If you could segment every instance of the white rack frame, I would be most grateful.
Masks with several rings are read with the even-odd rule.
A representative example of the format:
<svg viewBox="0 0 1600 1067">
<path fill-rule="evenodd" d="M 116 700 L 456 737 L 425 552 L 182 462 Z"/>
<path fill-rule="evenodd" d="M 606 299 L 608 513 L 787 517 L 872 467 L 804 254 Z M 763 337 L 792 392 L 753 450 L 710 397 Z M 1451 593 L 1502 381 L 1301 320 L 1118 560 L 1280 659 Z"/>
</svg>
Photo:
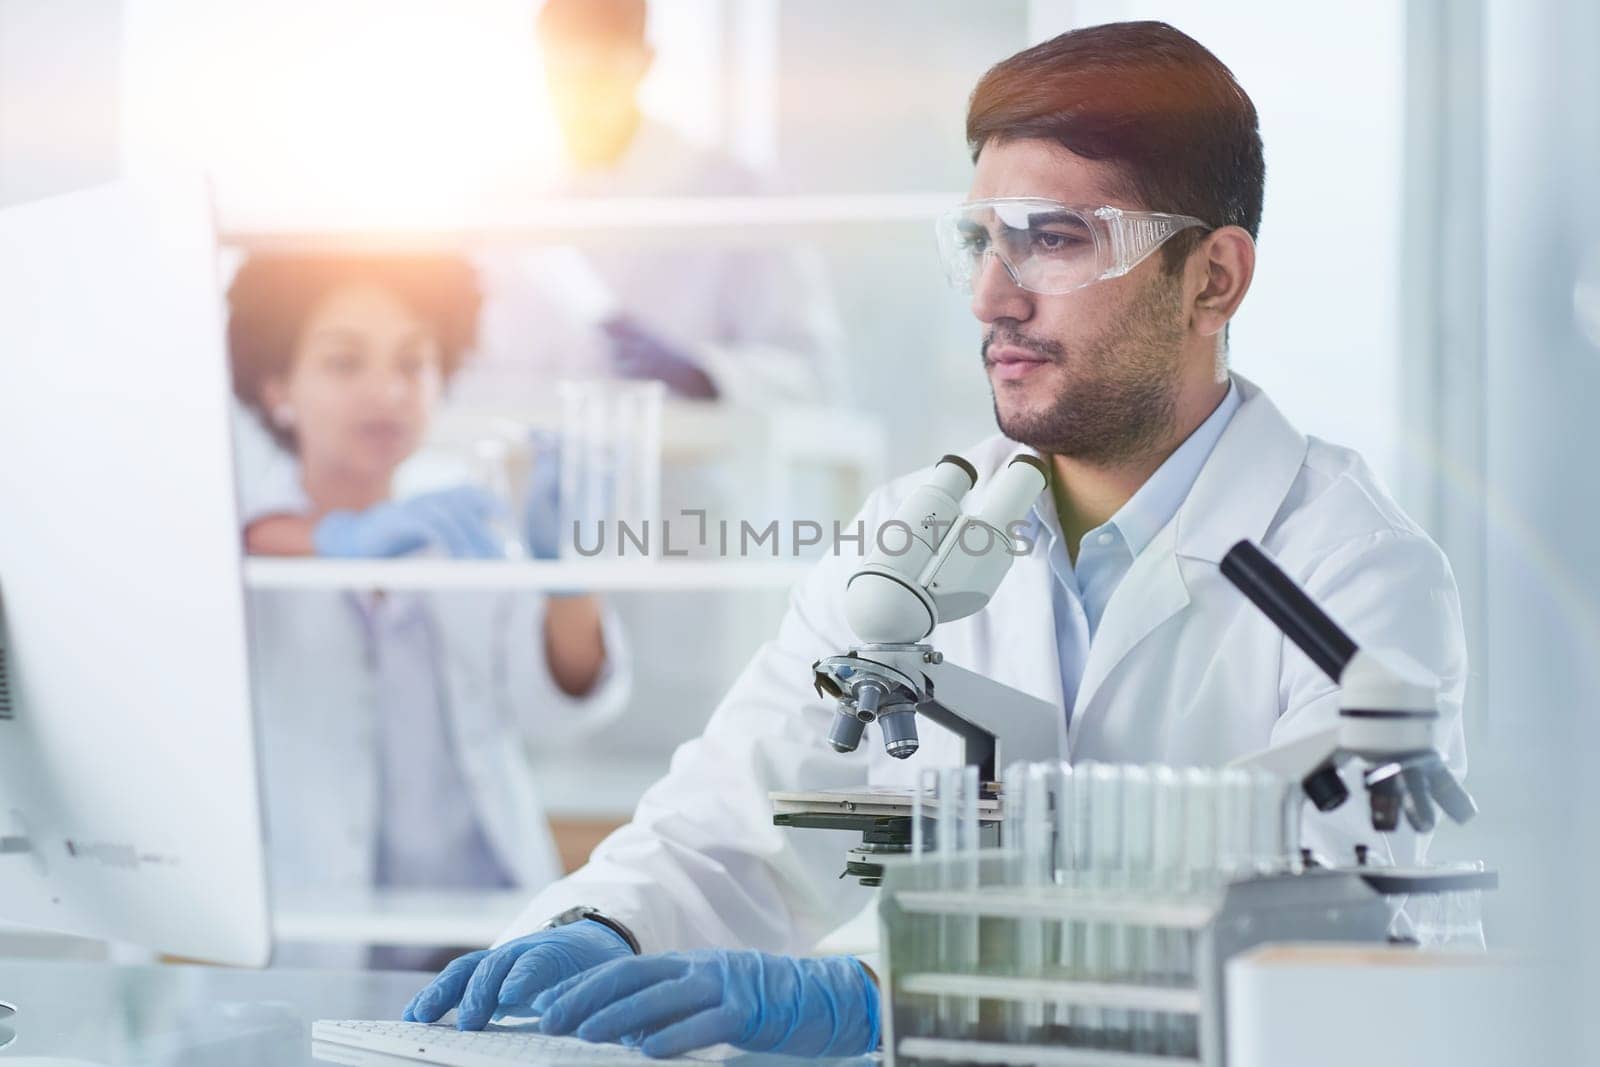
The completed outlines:
<svg viewBox="0 0 1600 1067">
<path fill-rule="evenodd" d="M 802 578 L 813 564 L 808 560 L 742 561 L 710 561 L 688 560 L 680 562 L 579 560 L 570 562 L 516 561 L 477 561 L 442 559 L 362 560 L 293 559 L 253 557 L 244 561 L 244 584 L 252 590 L 323 590 L 368 589 L 436 591 L 459 590 L 515 590 L 607 592 L 738 591 L 786 591 Z"/>
</svg>

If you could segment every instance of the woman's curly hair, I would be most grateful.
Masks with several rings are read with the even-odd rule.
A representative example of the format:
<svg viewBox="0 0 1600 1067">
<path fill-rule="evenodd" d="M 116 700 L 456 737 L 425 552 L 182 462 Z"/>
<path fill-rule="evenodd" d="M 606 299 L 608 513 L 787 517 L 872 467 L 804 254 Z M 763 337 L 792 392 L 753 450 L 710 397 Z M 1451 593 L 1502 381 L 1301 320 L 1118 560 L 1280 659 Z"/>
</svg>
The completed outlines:
<svg viewBox="0 0 1600 1067">
<path fill-rule="evenodd" d="M 296 448 L 293 431 L 274 422 L 263 398 L 265 382 L 288 374 L 306 323 L 319 303 L 336 289 L 355 284 L 375 285 L 395 295 L 430 326 L 441 348 L 442 374 L 447 378 L 459 368 L 475 346 L 482 295 L 477 274 L 465 260 L 449 255 L 326 255 L 259 254 L 250 256 L 239 269 L 229 289 L 228 348 L 235 396 L 252 412 L 280 446 L 291 452 Z"/>
</svg>

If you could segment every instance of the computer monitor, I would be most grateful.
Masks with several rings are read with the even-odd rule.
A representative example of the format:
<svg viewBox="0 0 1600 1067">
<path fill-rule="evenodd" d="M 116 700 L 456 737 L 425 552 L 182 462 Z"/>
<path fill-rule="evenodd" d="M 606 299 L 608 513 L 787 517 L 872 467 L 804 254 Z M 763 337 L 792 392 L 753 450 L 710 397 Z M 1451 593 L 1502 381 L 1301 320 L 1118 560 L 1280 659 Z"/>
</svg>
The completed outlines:
<svg viewBox="0 0 1600 1067">
<path fill-rule="evenodd" d="M 215 238 L 205 186 L 196 182 L 121 182 L 0 211 L 0 839 L 0 920 L 139 945 L 177 956 L 241 965 L 263 965 L 270 954 L 270 934 L 251 713 L 241 563 L 230 445 L 227 368 Z"/>
</svg>

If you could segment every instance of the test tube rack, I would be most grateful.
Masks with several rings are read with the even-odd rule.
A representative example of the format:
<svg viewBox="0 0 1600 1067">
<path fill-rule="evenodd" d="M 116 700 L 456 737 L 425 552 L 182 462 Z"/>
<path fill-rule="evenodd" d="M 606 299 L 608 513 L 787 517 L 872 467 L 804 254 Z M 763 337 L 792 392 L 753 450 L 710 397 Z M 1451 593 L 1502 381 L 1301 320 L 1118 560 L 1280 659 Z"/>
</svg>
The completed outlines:
<svg viewBox="0 0 1600 1067">
<path fill-rule="evenodd" d="M 970 1063 L 1166 1067 L 1188 1063 L 1220 1067 L 1225 1063 L 1224 965 L 1231 957 L 1259 944 L 1276 941 L 1382 943 L 1392 916 L 1391 905 L 1356 872 L 1315 868 L 1251 874 L 1201 890 L 1174 894 L 1118 888 L 1018 885 L 1014 854 L 988 849 L 939 860 L 916 856 L 887 861 L 879 909 L 888 1006 L 884 1014 L 884 1050 L 888 1065 Z M 1121 947 L 1096 959 L 1117 961 L 1111 968 L 1093 966 L 1074 947 L 1098 937 Z M 1037 953 L 1017 950 L 1035 938 L 1043 943 Z"/>
</svg>

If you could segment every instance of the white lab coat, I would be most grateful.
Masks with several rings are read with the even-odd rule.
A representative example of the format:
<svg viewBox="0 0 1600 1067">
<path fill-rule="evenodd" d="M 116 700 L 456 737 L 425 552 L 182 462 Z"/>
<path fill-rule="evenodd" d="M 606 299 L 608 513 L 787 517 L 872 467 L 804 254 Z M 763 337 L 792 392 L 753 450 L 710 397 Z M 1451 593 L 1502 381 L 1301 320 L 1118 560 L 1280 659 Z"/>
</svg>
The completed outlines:
<svg viewBox="0 0 1600 1067">
<path fill-rule="evenodd" d="M 1214 765 L 1332 723 L 1338 699 L 1333 685 L 1221 576 L 1217 562 L 1242 537 L 1254 540 L 1361 642 L 1401 649 L 1441 677 L 1444 743 L 1454 769 L 1465 771 L 1459 710 L 1466 671 L 1463 631 L 1454 579 L 1442 552 L 1400 511 L 1356 453 L 1299 434 L 1255 385 L 1236 377 L 1244 399 L 1176 515 L 1137 559 L 1110 601 L 1091 649 L 1074 709 L 1059 719 L 1070 759 Z M 859 559 L 848 546 L 845 555 L 824 559 L 796 589 L 778 635 L 760 650 L 714 713 L 703 734 L 676 751 L 669 773 L 645 794 L 632 821 L 601 844 L 587 866 L 538 894 L 504 937 L 521 936 L 574 903 L 594 906 L 631 927 L 647 952 L 719 945 L 798 953 L 867 904 L 869 891 L 840 876 L 846 852 L 860 836 L 838 831 L 780 829 L 772 825 L 768 791 L 856 787 L 869 783 L 913 785 L 919 768 L 960 762 L 957 739 L 923 721 L 923 750 L 904 763 L 888 759 L 873 732 L 850 756 L 834 753 L 824 741 L 835 710 L 812 691 L 811 663 L 853 644 L 839 595 Z M 976 615 L 938 627 L 930 639 L 948 660 L 1061 706 L 1049 566 L 1042 550 L 1017 559 L 989 605 Z M 1308 815 L 1307 838 L 1316 848 L 1342 861 L 1357 840 L 1375 842 L 1363 804 L 1351 802 L 1331 816 Z M 892 483 L 869 498 L 862 515 L 871 532 L 927 474 L 923 471 Z M 986 479 L 1019 447 L 998 435 L 965 453 Z M 1420 851 L 1421 842 L 1401 835 L 1394 843 L 1399 852 Z"/>
<path fill-rule="evenodd" d="M 299 590 L 260 590 L 250 593 L 248 608 L 258 735 L 264 773 L 271 866 L 275 889 L 359 890 L 372 887 L 379 824 L 377 731 L 363 633 L 352 593 Z M 631 671 L 622 633 L 608 613 L 604 627 L 608 663 L 593 691 L 578 699 L 563 692 L 550 674 L 540 648 L 545 598 L 534 593 L 426 593 L 427 606 L 445 648 L 436 665 L 448 727 L 480 824 L 500 864 L 521 886 L 543 886 L 561 873 L 530 761 L 530 754 L 556 745 L 615 716 L 626 701 Z"/>
<path fill-rule="evenodd" d="M 270 875 L 275 900 L 287 907 L 349 906 L 374 886 L 381 819 L 378 717 L 360 617 L 352 593 L 293 590 L 251 592 L 248 603 L 254 687 Z M 549 673 L 540 641 L 546 599 L 536 593 L 426 593 L 426 606 L 444 650 L 433 665 L 453 751 L 439 758 L 457 758 L 475 814 L 500 868 L 531 893 L 562 874 L 530 756 L 615 717 L 626 702 L 632 670 L 622 631 L 608 609 L 603 623 L 608 665 L 593 691 L 578 699 L 563 693 Z M 362 966 L 366 949 L 352 945 L 279 951 L 278 963 Z"/>
<path fill-rule="evenodd" d="M 693 358 L 714 380 L 724 403 L 760 407 L 786 402 L 820 402 L 840 380 L 840 329 L 819 259 L 777 232 L 773 243 L 725 243 L 686 231 L 667 240 L 641 239 L 600 240 L 581 250 L 590 280 L 570 279 L 569 252 L 554 263 L 539 247 L 481 254 L 476 260 L 485 291 L 477 357 L 451 382 L 451 401 L 470 407 L 536 406 L 547 401 L 552 379 L 604 377 L 610 369 L 609 341 L 593 320 L 619 310 Z M 763 192 L 758 176 L 729 159 L 694 144 L 668 127 L 646 118 L 622 159 L 605 171 L 568 176 L 552 193 L 584 198 L 744 196 Z M 519 195 L 496 194 L 514 215 L 516 200 L 540 195 L 531 182 Z M 608 294 L 602 301 L 591 292 L 598 287 Z"/>
</svg>

